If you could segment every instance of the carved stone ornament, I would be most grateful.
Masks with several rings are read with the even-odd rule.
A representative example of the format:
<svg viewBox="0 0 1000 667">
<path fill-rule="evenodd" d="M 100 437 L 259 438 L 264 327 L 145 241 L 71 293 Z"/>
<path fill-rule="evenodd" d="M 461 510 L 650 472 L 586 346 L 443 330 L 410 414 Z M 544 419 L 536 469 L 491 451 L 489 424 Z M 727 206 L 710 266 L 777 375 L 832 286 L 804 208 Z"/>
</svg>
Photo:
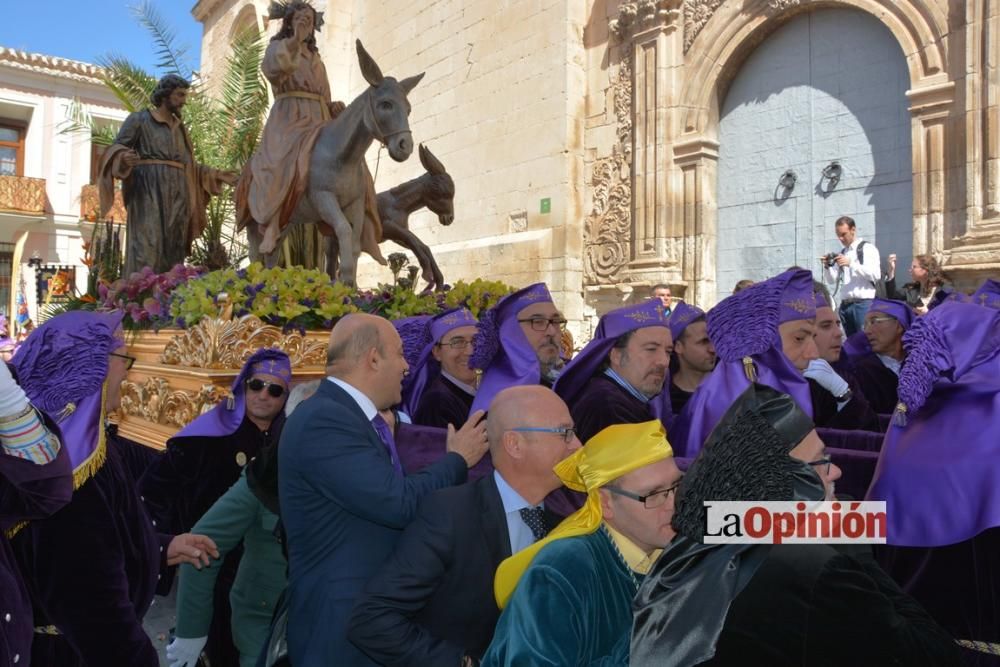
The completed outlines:
<svg viewBox="0 0 1000 667">
<path fill-rule="evenodd" d="M 723 0 L 684 0 L 683 4 L 684 20 L 684 53 L 687 53 L 694 40 L 717 9 L 722 4 Z"/>
<path fill-rule="evenodd" d="M 130 381 L 123 382 L 121 393 L 121 412 L 128 416 L 136 417 L 153 423 L 182 428 L 200 415 L 210 410 L 228 394 L 228 390 L 208 384 L 203 385 L 199 392 L 195 394 L 182 390 L 173 390 L 165 378 L 151 377 L 141 384 Z"/>
<path fill-rule="evenodd" d="M 288 354 L 293 367 L 308 365 L 324 365 L 326 358 L 326 341 L 310 339 L 297 332 L 286 333 L 276 326 L 264 324 L 257 316 L 249 315 L 235 320 L 215 319 L 203 319 L 180 335 L 175 336 L 165 347 L 160 360 L 163 364 L 213 369 L 240 369 L 248 358 L 256 351 L 262 348 L 277 348 Z"/>
<path fill-rule="evenodd" d="M 650 28 L 662 25 L 668 25 L 672 20 L 672 15 L 676 15 L 680 5 L 680 0 L 634 0 L 630 2 L 623 2 L 619 7 L 618 17 L 609 21 L 609 29 L 612 34 L 619 39 L 623 39 L 630 34 L 638 33 Z"/>
<path fill-rule="evenodd" d="M 611 284 L 621 281 L 621 272 L 629 260 L 631 239 L 631 209 L 632 115 L 631 106 L 632 86 L 631 59 L 623 59 L 612 81 L 614 107 L 618 123 L 618 144 L 613 148 L 612 155 L 597 160 L 593 167 L 592 183 L 594 190 L 592 211 L 584 223 L 584 260 L 585 282 L 590 285 Z"/>
</svg>

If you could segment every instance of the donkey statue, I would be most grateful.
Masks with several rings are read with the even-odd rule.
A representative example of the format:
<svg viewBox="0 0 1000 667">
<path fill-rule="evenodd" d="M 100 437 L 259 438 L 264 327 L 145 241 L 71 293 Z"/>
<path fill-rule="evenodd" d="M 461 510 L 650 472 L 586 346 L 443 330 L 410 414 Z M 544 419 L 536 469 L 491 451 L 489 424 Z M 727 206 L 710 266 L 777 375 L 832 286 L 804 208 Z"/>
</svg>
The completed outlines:
<svg viewBox="0 0 1000 667">
<path fill-rule="evenodd" d="M 282 238 L 293 224 L 323 223 L 332 228 L 339 250 L 339 281 L 350 286 L 355 286 L 357 261 L 361 251 L 362 231 L 365 225 L 365 200 L 366 186 L 363 166 L 365 153 L 375 139 L 385 145 L 390 156 L 397 162 L 405 161 L 412 152 L 413 144 L 408 118 L 411 108 L 407 96 L 423 77 L 423 73 L 398 81 L 394 78 L 385 76 L 358 39 L 356 45 L 361 72 L 371 86 L 353 100 L 340 114 L 321 129 L 313 147 L 309 162 L 308 183 L 290 218 L 289 226 L 282 230 Z M 250 229 L 247 234 L 252 258 L 259 255 L 260 236 L 257 229 Z M 263 256 L 268 267 L 277 264 L 280 251 L 278 247 Z"/>
<path fill-rule="evenodd" d="M 382 227 L 382 240 L 395 242 L 411 251 L 416 257 L 422 270 L 422 279 L 428 283 L 427 289 L 440 290 L 444 288 L 444 279 L 429 247 L 407 228 L 410 214 L 424 206 L 437 215 L 441 225 L 450 225 L 454 219 L 454 205 L 455 188 L 454 183 L 443 164 L 435 157 L 427 147 L 421 144 L 418 150 L 421 163 L 426 170 L 425 174 L 377 194 L 377 205 Z M 337 238 L 331 236 L 326 238 L 326 258 L 328 270 L 336 265 L 338 258 Z"/>
</svg>

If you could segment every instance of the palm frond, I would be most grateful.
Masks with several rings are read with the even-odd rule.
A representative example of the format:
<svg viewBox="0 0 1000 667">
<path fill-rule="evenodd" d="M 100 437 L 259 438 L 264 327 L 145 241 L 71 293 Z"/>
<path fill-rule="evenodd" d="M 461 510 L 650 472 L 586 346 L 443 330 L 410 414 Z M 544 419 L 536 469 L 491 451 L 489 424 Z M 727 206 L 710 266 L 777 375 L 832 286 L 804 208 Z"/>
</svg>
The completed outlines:
<svg viewBox="0 0 1000 667">
<path fill-rule="evenodd" d="M 155 44 L 158 61 L 156 67 L 166 73 L 177 73 L 190 81 L 191 72 L 185 61 L 187 47 L 176 45 L 176 32 L 166 21 L 150 0 L 143 0 L 140 4 L 128 7 L 134 18 L 152 35 Z"/>
<path fill-rule="evenodd" d="M 133 112 L 146 108 L 150 103 L 150 98 L 157 82 L 154 77 L 124 57 L 116 54 L 109 54 L 98 59 L 98 63 L 104 70 L 103 78 L 105 83 L 129 112 Z"/>
<path fill-rule="evenodd" d="M 261 69 L 265 46 L 264 34 L 252 27 L 237 34 L 231 44 L 231 52 L 227 60 L 222 81 L 220 102 L 227 126 L 226 145 L 230 166 L 238 168 L 250 158 L 259 138 L 269 104 L 266 84 Z"/>
</svg>

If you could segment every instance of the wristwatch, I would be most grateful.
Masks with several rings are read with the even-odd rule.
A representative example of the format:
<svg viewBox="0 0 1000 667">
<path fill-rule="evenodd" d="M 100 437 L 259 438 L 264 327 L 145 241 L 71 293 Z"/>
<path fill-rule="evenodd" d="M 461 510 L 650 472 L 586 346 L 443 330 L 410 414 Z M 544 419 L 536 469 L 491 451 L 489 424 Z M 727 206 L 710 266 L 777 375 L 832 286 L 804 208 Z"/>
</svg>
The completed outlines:
<svg viewBox="0 0 1000 667">
<path fill-rule="evenodd" d="M 844 403 L 848 402 L 852 399 L 853 395 L 852 391 L 849 386 L 842 395 L 835 397 L 835 398 L 838 403 Z"/>
</svg>

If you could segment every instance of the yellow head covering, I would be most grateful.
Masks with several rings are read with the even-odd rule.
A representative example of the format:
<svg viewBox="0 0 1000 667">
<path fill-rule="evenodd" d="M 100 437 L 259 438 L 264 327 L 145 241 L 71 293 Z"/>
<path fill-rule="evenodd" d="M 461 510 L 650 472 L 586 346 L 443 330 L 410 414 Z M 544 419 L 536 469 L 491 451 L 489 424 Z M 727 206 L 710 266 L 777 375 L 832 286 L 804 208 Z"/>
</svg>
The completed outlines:
<svg viewBox="0 0 1000 667">
<path fill-rule="evenodd" d="M 609 426 L 591 438 L 584 446 L 556 465 L 554 471 L 567 487 L 587 493 L 587 499 L 582 508 L 564 520 L 544 538 L 504 560 L 498 568 L 494 584 L 495 596 L 500 609 L 505 606 L 521 577 L 539 550 L 554 540 L 590 534 L 600 526 L 603 516 L 598 489 L 610 482 L 634 470 L 667 458 L 673 454 L 662 424 L 658 419 L 638 424 L 625 424 Z"/>
</svg>

